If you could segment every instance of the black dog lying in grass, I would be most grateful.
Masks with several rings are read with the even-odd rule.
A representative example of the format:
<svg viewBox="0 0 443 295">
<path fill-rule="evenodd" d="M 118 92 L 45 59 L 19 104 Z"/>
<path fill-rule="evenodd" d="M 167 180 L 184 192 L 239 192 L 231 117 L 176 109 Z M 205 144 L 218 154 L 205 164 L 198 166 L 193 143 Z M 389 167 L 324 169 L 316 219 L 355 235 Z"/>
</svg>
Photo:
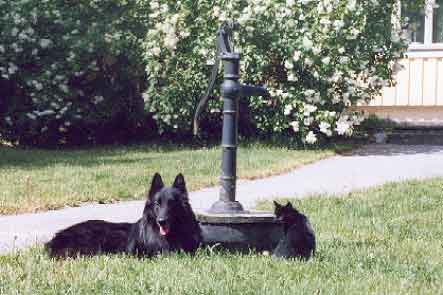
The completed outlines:
<svg viewBox="0 0 443 295">
<path fill-rule="evenodd" d="M 315 254 L 316 245 L 315 236 L 312 228 L 307 217 L 295 209 L 290 202 L 283 206 L 274 201 L 276 217 L 284 223 L 284 235 L 273 252 L 272 256 L 275 258 L 281 258 L 300 257 L 298 258 L 308 259 Z"/>
<path fill-rule="evenodd" d="M 141 219 L 135 223 L 113 223 L 100 220 L 91 220 L 74 225 L 59 232 L 45 246 L 50 256 L 57 257 L 74 257 L 80 255 L 92 255 L 104 253 L 120 253 L 125 252 L 131 254 L 151 256 L 171 251 L 177 251 L 182 250 L 189 253 L 195 252 L 202 240 L 201 230 L 190 205 L 185 182 L 183 175 L 179 174 L 171 187 L 165 187 L 160 175 L 156 173 L 153 178 L 151 186 L 147 194 L 147 199 Z"/>
</svg>

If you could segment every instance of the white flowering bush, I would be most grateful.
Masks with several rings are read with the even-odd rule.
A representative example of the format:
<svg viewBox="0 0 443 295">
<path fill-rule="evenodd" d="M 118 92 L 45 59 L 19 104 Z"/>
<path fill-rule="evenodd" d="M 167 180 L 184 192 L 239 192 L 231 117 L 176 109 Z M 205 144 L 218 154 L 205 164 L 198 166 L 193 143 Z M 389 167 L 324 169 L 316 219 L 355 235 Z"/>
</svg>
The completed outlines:
<svg viewBox="0 0 443 295">
<path fill-rule="evenodd" d="M 0 136 L 8 140 L 25 144 L 41 144 L 89 142 L 108 138 L 117 132 L 130 134 L 143 118 L 144 110 L 141 92 L 145 86 L 145 69 L 141 59 L 141 41 L 149 25 L 144 2 L 119 0 L 81 0 L 77 1 L 51 0 L 0 0 L 0 90 Z"/>
<path fill-rule="evenodd" d="M 286 135 L 311 145 L 322 139 L 336 135 L 351 135 L 355 124 L 360 122 L 359 114 L 347 113 L 347 106 L 355 105 L 359 100 L 368 100 L 379 94 L 382 87 L 391 81 L 393 63 L 404 53 L 407 43 L 403 33 L 392 30 L 401 26 L 393 26 L 397 0 L 369 0 L 365 1 L 349 0 L 250 0 L 246 1 L 218 0 L 209 2 L 188 0 L 179 1 L 165 0 L 151 0 L 150 5 L 151 12 L 149 17 L 154 25 L 147 33 L 144 45 L 148 76 L 148 89 L 144 96 L 146 109 L 153 114 L 161 131 L 187 133 L 191 130 L 192 117 L 198 100 L 205 90 L 210 74 L 210 66 L 214 60 L 216 29 L 225 20 L 239 21 L 240 29 L 234 37 L 235 49 L 242 54 L 241 82 L 255 85 L 266 84 L 271 91 L 271 97 L 253 97 L 241 99 L 247 106 L 248 119 L 259 134 L 269 135 L 274 134 Z M 205 120 L 220 120 L 221 99 L 214 99 L 208 108 Z M 212 96 L 220 97 L 217 89 Z M 206 124 L 208 129 L 214 124 Z"/>
</svg>

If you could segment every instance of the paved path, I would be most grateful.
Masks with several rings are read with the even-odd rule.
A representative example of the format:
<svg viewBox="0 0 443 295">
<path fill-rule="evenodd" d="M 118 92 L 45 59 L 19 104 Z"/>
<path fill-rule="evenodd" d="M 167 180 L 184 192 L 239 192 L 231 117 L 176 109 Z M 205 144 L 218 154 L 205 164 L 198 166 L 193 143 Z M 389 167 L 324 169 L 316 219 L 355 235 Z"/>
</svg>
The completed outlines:
<svg viewBox="0 0 443 295">
<path fill-rule="evenodd" d="M 300 168 L 289 173 L 264 179 L 249 181 L 239 181 L 237 189 L 237 199 L 247 208 L 254 207 L 256 201 L 262 199 L 271 199 L 275 197 L 302 197 L 316 193 L 325 193 L 336 194 L 369 187 L 392 181 L 443 176 L 443 146 L 413 146 L 391 145 L 369 145 L 355 151 L 348 155 L 335 156 Z M 28 214 L 0 217 L 0 253 L 4 253 L 50 239 L 55 232 L 72 224 L 89 219 L 102 219 L 110 221 L 135 221 L 140 217 L 143 207 L 143 201 L 133 201 L 107 205 L 89 205 L 35 214 Z M 195 210 L 205 210 L 218 198 L 218 188 L 209 188 L 190 193 L 191 204 Z"/>
</svg>

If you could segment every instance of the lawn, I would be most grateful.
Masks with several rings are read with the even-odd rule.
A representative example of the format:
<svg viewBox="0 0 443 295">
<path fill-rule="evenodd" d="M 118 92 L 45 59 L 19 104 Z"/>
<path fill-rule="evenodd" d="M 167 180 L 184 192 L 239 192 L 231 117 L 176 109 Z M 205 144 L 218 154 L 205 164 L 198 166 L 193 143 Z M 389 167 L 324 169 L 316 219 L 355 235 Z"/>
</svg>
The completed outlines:
<svg viewBox="0 0 443 295">
<path fill-rule="evenodd" d="M 16 149 L 0 145 L 0 215 L 54 209 L 66 206 L 75 206 L 85 202 L 96 202 L 105 203 L 140 198 L 155 172 L 160 172 L 166 183 L 171 183 L 177 173 L 182 172 L 187 180 L 188 189 L 193 190 L 217 184 L 220 173 L 220 162 L 221 152 L 219 147 L 197 148 L 182 146 L 149 144 L 151 145 L 113 146 L 75 150 L 50 150 Z M 238 156 L 238 174 L 240 178 L 255 178 L 284 172 L 301 165 L 331 156 L 335 154 L 335 147 L 315 150 L 297 150 L 265 144 L 253 143 L 240 146 Z"/>
<path fill-rule="evenodd" d="M 365 294 L 443 294 L 441 283 L 443 276 L 443 178 L 431 180 L 389 184 L 365 191 L 351 193 L 338 197 L 318 196 L 301 200 L 292 200 L 295 205 L 309 216 L 317 235 L 318 251 L 315 258 L 306 263 L 295 260 L 276 261 L 267 256 L 252 252 L 248 255 L 232 254 L 203 249 L 194 257 L 179 254 L 151 259 L 139 259 L 122 256 L 102 256 L 72 260 L 50 260 L 40 247 L 0 257 L 0 294 L 184 294 Z M 260 204 L 260 208 L 271 209 L 271 202 Z"/>
</svg>

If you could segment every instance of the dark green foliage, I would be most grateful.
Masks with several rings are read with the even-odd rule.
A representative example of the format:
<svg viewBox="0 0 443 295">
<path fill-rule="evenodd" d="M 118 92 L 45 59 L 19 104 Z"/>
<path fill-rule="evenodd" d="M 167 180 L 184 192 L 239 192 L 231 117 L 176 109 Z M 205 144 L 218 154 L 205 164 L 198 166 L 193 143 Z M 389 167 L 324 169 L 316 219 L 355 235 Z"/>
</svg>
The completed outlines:
<svg viewBox="0 0 443 295">
<path fill-rule="evenodd" d="M 142 124 L 146 124 L 142 95 L 145 85 L 145 71 L 140 57 L 142 50 L 140 43 L 148 24 L 146 14 L 141 14 L 144 6 L 136 1 L 110 0 L 100 1 L 46 1 L 31 0 L 27 1 L 0 1 L 0 8 L 3 14 L 0 18 L 0 47 L 0 110 L 0 136 L 6 140 L 20 144 L 31 145 L 78 144 L 100 142 L 109 142 L 132 138 L 137 135 Z"/>
</svg>

